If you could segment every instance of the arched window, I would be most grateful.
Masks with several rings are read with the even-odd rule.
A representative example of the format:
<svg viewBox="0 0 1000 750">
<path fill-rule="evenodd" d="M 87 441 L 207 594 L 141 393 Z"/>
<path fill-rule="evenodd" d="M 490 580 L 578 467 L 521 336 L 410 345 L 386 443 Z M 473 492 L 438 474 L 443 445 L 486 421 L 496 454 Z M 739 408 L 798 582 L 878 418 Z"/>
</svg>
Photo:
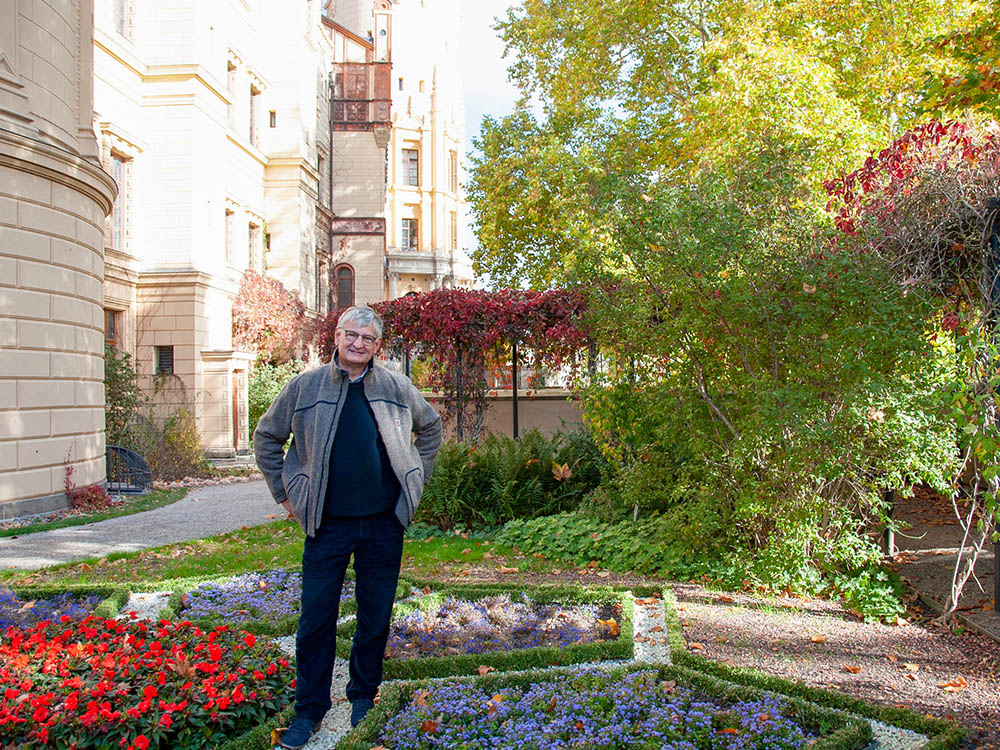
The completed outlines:
<svg viewBox="0 0 1000 750">
<path fill-rule="evenodd" d="M 354 294 L 355 276 L 353 269 L 347 265 L 342 265 L 335 268 L 336 299 L 337 309 L 340 310 L 354 305 L 355 293 Z"/>
</svg>

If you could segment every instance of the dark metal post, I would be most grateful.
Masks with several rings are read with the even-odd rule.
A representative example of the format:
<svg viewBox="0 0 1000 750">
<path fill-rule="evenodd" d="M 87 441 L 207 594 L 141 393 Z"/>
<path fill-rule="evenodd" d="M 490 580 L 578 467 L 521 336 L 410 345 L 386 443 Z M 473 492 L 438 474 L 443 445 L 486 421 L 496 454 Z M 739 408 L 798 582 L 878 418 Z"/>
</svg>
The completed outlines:
<svg viewBox="0 0 1000 750">
<path fill-rule="evenodd" d="M 895 500 L 895 491 L 891 489 L 887 489 L 884 494 L 884 499 L 888 506 L 887 516 L 890 523 L 887 527 L 885 532 L 886 550 L 886 555 L 891 557 L 895 553 L 894 532 L 891 526 L 891 521 L 893 516 Z"/>
<path fill-rule="evenodd" d="M 407 378 L 410 378 L 411 370 L 411 362 L 409 350 L 404 348 L 404 371 Z"/>
<path fill-rule="evenodd" d="M 986 238 L 989 249 L 989 257 L 992 275 L 990 290 L 991 303 L 990 316 L 994 323 L 1000 306 L 1000 198 L 995 197 L 987 200 Z M 994 613 L 1000 606 L 1000 537 L 994 543 Z M 1000 532 L 1000 519 L 994 517 L 994 533 Z"/>
<path fill-rule="evenodd" d="M 459 442 L 463 441 L 463 433 L 462 418 L 463 414 L 462 391 L 462 352 L 460 344 L 456 343 L 457 362 L 456 373 L 456 434 Z"/>
<path fill-rule="evenodd" d="M 516 440 L 519 436 L 518 394 L 519 378 L 519 366 L 518 359 L 517 340 L 512 341 L 512 382 L 513 426 L 513 438 Z"/>
</svg>

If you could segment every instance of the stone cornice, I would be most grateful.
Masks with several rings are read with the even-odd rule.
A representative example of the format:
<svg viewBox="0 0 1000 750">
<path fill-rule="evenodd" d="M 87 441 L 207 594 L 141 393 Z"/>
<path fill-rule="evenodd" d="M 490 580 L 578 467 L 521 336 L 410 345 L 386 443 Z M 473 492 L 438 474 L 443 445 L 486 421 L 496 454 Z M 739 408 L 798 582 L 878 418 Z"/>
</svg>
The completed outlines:
<svg viewBox="0 0 1000 750">
<path fill-rule="evenodd" d="M 112 178 L 97 165 L 72 152 L 0 127 L 0 165 L 8 166 L 15 170 L 39 176 L 56 183 L 64 185 L 90 198 L 101 207 L 105 215 L 110 212 L 117 188 Z"/>
</svg>

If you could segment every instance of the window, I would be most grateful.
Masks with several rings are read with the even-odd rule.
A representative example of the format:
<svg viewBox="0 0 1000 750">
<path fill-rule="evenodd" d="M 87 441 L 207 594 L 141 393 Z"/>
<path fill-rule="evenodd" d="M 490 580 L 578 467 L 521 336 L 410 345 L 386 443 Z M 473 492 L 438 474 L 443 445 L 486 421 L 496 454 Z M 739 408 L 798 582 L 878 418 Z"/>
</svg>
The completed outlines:
<svg viewBox="0 0 1000 750">
<path fill-rule="evenodd" d="M 227 90 L 230 95 L 230 102 L 227 107 L 228 112 L 229 129 L 236 130 L 235 101 L 237 90 L 237 68 L 235 62 L 227 61 Z"/>
<path fill-rule="evenodd" d="M 400 77 L 399 79 L 398 77 L 398 90 L 403 92 L 404 88 L 404 78 Z"/>
<path fill-rule="evenodd" d="M 337 309 L 340 310 L 354 305 L 354 272 L 352 268 L 348 266 L 341 266 L 336 269 L 336 297 Z"/>
<path fill-rule="evenodd" d="M 402 182 L 404 185 L 415 186 L 419 186 L 419 151 L 416 149 L 402 149 Z"/>
<path fill-rule="evenodd" d="M 419 80 L 419 92 L 422 93 L 425 91 L 425 85 L 423 80 Z"/>
<path fill-rule="evenodd" d="M 127 6 L 128 0 L 113 0 L 114 27 L 118 34 L 126 37 L 127 25 Z"/>
<path fill-rule="evenodd" d="M 249 139 L 251 144 L 255 146 L 259 145 L 259 134 L 257 113 L 259 104 L 260 90 L 251 84 L 250 89 L 249 129 Z"/>
<path fill-rule="evenodd" d="M 451 247 L 452 250 L 458 250 L 457 227 L 458 229 L 457 221 L 457 212 L 451 212 L 450 219 Z"/>
<path fill-rule="evenodd" d="M 453 150 L 449 152 L 450 186 L 451 192 L 458 192 L 458 158 L 457 151 Z"/>
<path fill-rule="evenodd" d="M 403 250 L 413 251 L 418 249 L 418 220 L 414 218 L 404 218 L 402 221 L 401 242 L 401 246 Z"/>
<path fill-rule="evenodd" d="M 126 159 L 117 153 L 111 152 L 111 174 L 118 186 L 118 191 L 115 198 L 109 218 L 109 245 L 114 250 L 121 252 L 124 248 L 126 200 Z"/>
<path fill-rule="evenodd" d="M 269 128 L 276 128 L 276 110 L 269 110 Z"/>
<path fill-rule="evenodd" d="M 154 346 L 155 366 L 155 374 L 159 375 L 170 374 L 174 373 L 174 346 Z"/>
<path fill-rule="evenodd" d="M 254 271 L 260 271 L 259 261 L 261 257 L 261 227 L 251 221 L 248 226 L 248 238 L 247 269 Z"/>
<path fill-rule="evenodd" d="M 225 259 L 227 263 L 232 263 L 233 235 L 233 227 L 235 212 L 227 208 L 225 212 Z"/>
<path fill-rule="evenodd" d="M 109 346 L 117 348 L 121 332 L 120 328 L 121 322 L 121 312 L 116 310 L 104 309 L 105 323 L 105 343 Z"/>
</svg>

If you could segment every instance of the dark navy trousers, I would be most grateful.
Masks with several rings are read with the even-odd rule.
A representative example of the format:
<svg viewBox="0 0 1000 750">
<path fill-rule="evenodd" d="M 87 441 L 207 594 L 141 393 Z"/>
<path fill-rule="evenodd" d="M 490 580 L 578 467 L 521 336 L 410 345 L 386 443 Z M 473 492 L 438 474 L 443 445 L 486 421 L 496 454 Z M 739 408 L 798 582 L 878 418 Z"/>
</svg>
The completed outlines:
<svg viewBox="0 0 1000 750">
<path fill-rule="evenodd" d="M 319 722 L 332 705 L 330 696 L 336 646 L 336 632 L 341 590 L 347 567 L 353 554 L 356 580 L 357 618 L 349 664 L 349 680 L 345 694 L 349 700 L 374 699 L 383 675 L 383 661 L 402 556 L 404 528 L 392 511 L 376 516 L 353 519 L 324 519 L 314 537 L 306 537 L 303 555 L 301 612 L 296 638 L 296 677 L 295 700 L 296 716 Z"/>
</svg>

